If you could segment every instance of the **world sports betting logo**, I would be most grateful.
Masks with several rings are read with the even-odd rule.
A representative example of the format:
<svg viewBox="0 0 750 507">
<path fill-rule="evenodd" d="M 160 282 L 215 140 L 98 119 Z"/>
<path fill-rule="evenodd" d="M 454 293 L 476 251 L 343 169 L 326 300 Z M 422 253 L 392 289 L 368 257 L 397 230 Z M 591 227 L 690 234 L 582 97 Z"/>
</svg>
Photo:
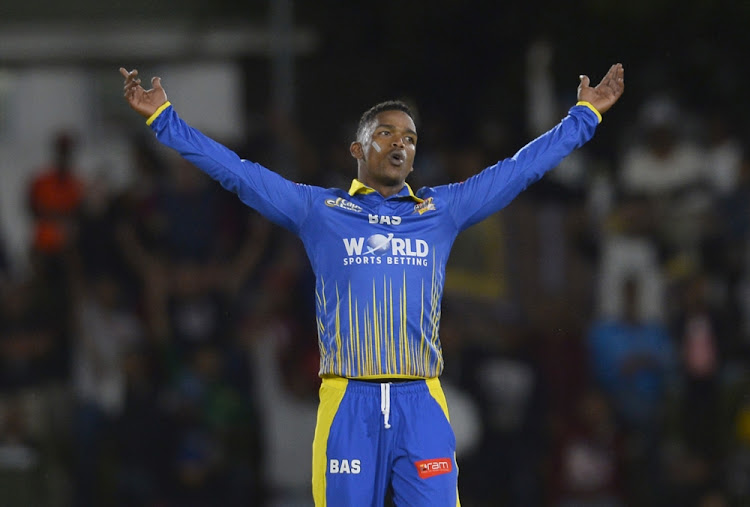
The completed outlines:
<svg viewBox="0 0 750 507">
<path fill-rule="evenodd" d="M 346 253 L 342 263 L 346 266 L 357 265 L 395 265 L 428 266 L 429 245 L 425 240 L 413 238 L 402 238 L 390 233 L 386 234 L 374 234 L 368 237 L 348 238 L 342 238 Z"/>
</svg>

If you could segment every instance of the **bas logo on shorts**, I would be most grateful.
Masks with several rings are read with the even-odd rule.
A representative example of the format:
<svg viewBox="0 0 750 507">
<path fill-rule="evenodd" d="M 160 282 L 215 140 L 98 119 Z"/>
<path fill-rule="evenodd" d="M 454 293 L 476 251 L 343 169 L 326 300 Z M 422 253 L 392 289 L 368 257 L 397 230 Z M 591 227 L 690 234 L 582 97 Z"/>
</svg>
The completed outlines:
<svg viewBox="0 0 750 507">
<path fill-rule="evenodd" d="M 329 459 L 329 474 L 360 474 L 360 459 L 355 459 L 350 460 L 344 459 L 340 460 L 334 459 Z"/>
<path fill-rule="evenodd" d="M 438 458 L 434 459 L 423 460 L 415 462 L 415 464 L 418 474 L 421 479 L 425 479 L 442 474 L 451 473 L 453 466 L 453 461 L 449 458 Z"/>
</svg>

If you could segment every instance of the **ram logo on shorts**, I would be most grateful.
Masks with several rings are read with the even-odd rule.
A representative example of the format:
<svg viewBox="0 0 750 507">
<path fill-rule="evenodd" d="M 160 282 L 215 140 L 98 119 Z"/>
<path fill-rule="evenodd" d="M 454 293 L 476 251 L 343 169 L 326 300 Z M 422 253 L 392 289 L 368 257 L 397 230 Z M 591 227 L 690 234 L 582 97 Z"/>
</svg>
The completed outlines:
<svg viewBox="0 0 750 507">
<path fill-rule="evenodd" d="M 425 479 L 442 474 L 451 473 L 453 466 L 453 460 L 449 458 L 437 458 L 433 459 L 423 460 L 415 462 L 416 469 L 420 478 Z"/>
</svg>

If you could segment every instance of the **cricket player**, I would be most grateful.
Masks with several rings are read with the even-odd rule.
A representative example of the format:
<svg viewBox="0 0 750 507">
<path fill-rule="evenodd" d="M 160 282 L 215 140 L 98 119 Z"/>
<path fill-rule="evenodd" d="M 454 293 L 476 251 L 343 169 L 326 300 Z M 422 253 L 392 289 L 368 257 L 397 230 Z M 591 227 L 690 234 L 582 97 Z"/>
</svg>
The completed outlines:
<svg viewBox="0 0 750 507">
<path fill-rule="evenodd" d="M 495 163 L 462 182 L 414 190 L 405 182 L 413 167 L 419 137 L 412 112 L 404 102 L 390 101 L 377 104 L 363 114 L 349 150 L 357 165 L 357 175 L 349 189 L 325 188 L 292 182 L 261 165 L 242 158 L 190 126 L 178 116 L 158 77 L 151 78 L 151 89 L 143 89 L 137 70 L 119 69 L 125 79 L 124 96 L 131 107 L 142 115 L 161 143 L 172 148 L 271 221 L 293 232 L 302 240 L 316 277 L 315 298 L 322 384 L 313 449 L 312 480 L 313 497 L 317 506 L 381 506 L 390 488 L 395 505 L 434 507 L 459 505 L 454 440 L 445 398 L 438 379 L 443 368 L 439 329 L 446 262 L 454 239 L 461 231 L 505 207 L 516 195 L 557 165 L 564 157 L 591 139 L 604 114 L 624 92 L 624 68 L 615 63 L 597 86 L 591 86 L 588 76 L 579 76 L 578 101 L 558 125 L 528 144 L 510 158 Z"/>
</svg>

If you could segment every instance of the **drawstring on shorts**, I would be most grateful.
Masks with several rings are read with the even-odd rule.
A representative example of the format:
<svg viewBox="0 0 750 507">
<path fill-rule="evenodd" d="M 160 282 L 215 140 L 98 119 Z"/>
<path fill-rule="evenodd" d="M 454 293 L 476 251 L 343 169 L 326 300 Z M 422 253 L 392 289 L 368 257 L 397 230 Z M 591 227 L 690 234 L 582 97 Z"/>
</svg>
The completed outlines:
<svg viewBox="0 0 750 507">
<path fill-rule="evenodd" d="M 389 422 L 390 412 L 390 383 L 381 383 L 381 412 L 384 417 L 384 428 L 387 429 L 392 428 Z"/>
</svg>

